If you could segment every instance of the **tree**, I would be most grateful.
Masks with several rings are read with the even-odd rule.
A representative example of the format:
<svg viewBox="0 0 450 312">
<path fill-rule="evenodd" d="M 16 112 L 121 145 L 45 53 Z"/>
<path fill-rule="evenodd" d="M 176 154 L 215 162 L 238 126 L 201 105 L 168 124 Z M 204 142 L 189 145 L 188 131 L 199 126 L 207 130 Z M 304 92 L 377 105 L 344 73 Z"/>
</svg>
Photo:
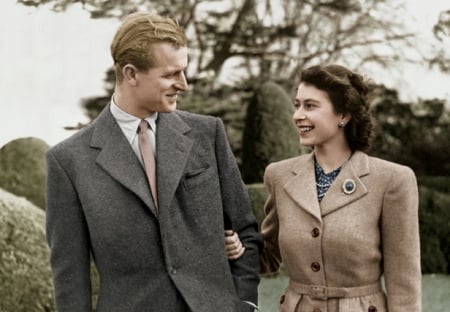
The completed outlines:
<svg viewBox="0 0 450 312">
<path fill-rule="evenodd" d="M 105 106 L 108 104 L 111 99 L 112 95 L 114 91 L 115 79 L 115 73 L 113 68 L 109 68 L 106 73 L 104 80 L 104 88 L 106 95 L 102 96 L 91 97 L 89 98 L 81 99 L 81 106 L 85 114 L 90 120 L 88 123 L 97 117 Z M 85 126 L 87 124 L 79 123 L 74 126 L 66 126 L 65 129 L 68 130 L 77 130 Z"/>
<path fill-rule="evenodd" d="M 415 103 L 404 103 L 399 100 L 397 91 L 379 86 L 379 93 L 373 108 L 373 112 L 377 121 L 377 134 L 372 149 L 374 155 L 410 166 L 419 175 L 437 175 L 446 176 L 450 175 L 450 143 L 448 139 L 450 135 L 450 112 L 446 107 L 446 101 L 437 99 L 420 100 Z"/>
<path fill-rule="evenodd" d="M 437 23 L 433 26 L 433 32 L 436 38 L 439 42 L 440 46 L 437 50 L 436 54 L 427 60 L 431 66 L 436 66 L 440 69 L 445 72 L 450 72 L 450 55 L 448 51 L 448 47 L 450 43 L 450 10 L 440 12 Z"/>
<path fill-rule="evenodd" d="M 350 57 L 354 67 L 370 62 L 384 65 L 403 57 L 402 46 L 413 44 L 407 40 L 413 37 L 399 22 L 403 9 L 393 1 L 381 0 L 246 0 L 224 1 L 200 0 L 143 0 L 125 1 L 121 0 L 109 1 L 85 0 L 16 0 L 20 3 L 27 5 L 53 4 L 53 10 L 61 12 L 77 2 L 91 14 L 92 18 L 119 18 L 133 11 L 140 10 L 154 11 L 176 17 L 181 25 L 185 28 L 191 41 L 189 46 L 192 50 L 191 63 L 189 70 L 191 81 L 207 80 L 213 89 L 220 86 L 211 81 L 217 82 L 222 70 L 231 61 L 235 61 L 244 78 L 253 79 L 260 76 L 273 77 L 290 82 L 298 70 L 308 64 L 341 61 Z"/>
<path fill-rule="evenodd" d="M 238 134 L 243 128 L 243 115 L 247 107 L 248 93 L 252 94 L 256 87 L 265 81 L 275 81 L 288 90 L 292 90 L 297 72 L 302 68 L 319 63 L 339 62 L 357 69 L 369 64 L 389 67 L 398 60 L 404 60 L 408 54 L 405 50 L 416 49 L 412 41 L 414 36 L 401 24 L 403 8 L 391 0 L 244 0 L 224 1 L 202 0 L 139 0 L 129 1 L 117 0 L 109 1 L 87 0 L 16 0 L 25 5 L 51 5 L 56 12 L 64 12 L 70 5 L 79 4 L 95 18 L 118 18 L 137 10 L 153 11 L 175 17 L 186 30 L 190 41 L 190 63 L 187 71 L 190 85 L 195 94 L 184 101 L 186 108 L 191 104 L 187 102 L 195 97 L 195 112 L 216 114 L 226 121 L 234 121 L 233 125 L 226 124 L 227 130 L 233 132 L 232 137 L 241 138 Z M 109 97 L 109 93 L 107 97 L 84 100 L 83 105 L 89 117 L 93 119 Z M 241 148 L 241 143 L 232 139 L 231 143 L 236 154 Z M 234 120 L 236 116 L 240 119 L 239 123 Z"/>
</svg>

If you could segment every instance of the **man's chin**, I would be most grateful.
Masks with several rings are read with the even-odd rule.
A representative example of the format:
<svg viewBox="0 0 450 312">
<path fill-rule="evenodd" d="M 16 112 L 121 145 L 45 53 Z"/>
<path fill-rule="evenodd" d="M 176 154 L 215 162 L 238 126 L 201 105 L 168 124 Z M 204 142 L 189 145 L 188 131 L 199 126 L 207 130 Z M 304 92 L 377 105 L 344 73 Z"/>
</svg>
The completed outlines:
<svg viewBox="0 0 450 312">
<path fill-rule="evenodd" d="M 176 110 L 177 106 L 177 102 L 170 104 L 167 106 L 167 111 L 166 111 L 167 113 L 174 112 Z"/>
</svg>

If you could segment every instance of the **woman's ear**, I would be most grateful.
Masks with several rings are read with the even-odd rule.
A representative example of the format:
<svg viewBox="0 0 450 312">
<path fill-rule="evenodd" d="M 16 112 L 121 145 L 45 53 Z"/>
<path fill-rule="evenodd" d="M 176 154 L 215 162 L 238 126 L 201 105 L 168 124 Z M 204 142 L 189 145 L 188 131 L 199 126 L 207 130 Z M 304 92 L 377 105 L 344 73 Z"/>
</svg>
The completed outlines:
<svg viewBox="0 0 450 312">
<path fill-rule="evenodd" d="M 345 123 L 346 124 L 351 120 L 352 116 L 348 113 L 344 114 L 342 114 L 341 121 Z"/>
<path fill-rule="evenodd" d="M 339 127 L 341 128 L 345 127 L 345 126 L 351 119 L 351 115 L 349 114 L 341 114 L 341 118 L 338 124 Z"/>
</svg>

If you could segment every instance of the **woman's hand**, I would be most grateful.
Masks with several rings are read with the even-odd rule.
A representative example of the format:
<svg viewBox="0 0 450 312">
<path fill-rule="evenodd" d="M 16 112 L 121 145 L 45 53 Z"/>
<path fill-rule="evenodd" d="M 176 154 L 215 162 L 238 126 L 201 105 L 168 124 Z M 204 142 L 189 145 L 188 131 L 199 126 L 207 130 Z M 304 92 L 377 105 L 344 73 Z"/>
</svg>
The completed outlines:
<svg viewBox="0 0 450 312">
<path fill-rule="evenodd" d="M 236 232 L 235 232 L 231 230 L 225 230 L 225 250 L 227 257 L 231 260 L 235 260 L 242 256 L 245 252 L 245 248 L 239 238 Z"/>
</svg>

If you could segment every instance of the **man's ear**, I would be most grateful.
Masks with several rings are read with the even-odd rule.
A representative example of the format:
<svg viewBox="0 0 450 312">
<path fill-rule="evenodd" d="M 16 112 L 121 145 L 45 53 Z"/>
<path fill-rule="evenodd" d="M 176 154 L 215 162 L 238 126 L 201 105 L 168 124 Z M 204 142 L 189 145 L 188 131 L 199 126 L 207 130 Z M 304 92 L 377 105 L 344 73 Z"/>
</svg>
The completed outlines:
<svg viewBox="0 0 450 312">
<path fill-rule="evenodd" d="M 134 65 L 130 64 L 126 64 L 122 69 L 122 73 L 125 81 L 131 85 L 134 86 L 138 85 L 137 84 L 137 74 L 138 70 L 137 69 Z"/>
</svg>

